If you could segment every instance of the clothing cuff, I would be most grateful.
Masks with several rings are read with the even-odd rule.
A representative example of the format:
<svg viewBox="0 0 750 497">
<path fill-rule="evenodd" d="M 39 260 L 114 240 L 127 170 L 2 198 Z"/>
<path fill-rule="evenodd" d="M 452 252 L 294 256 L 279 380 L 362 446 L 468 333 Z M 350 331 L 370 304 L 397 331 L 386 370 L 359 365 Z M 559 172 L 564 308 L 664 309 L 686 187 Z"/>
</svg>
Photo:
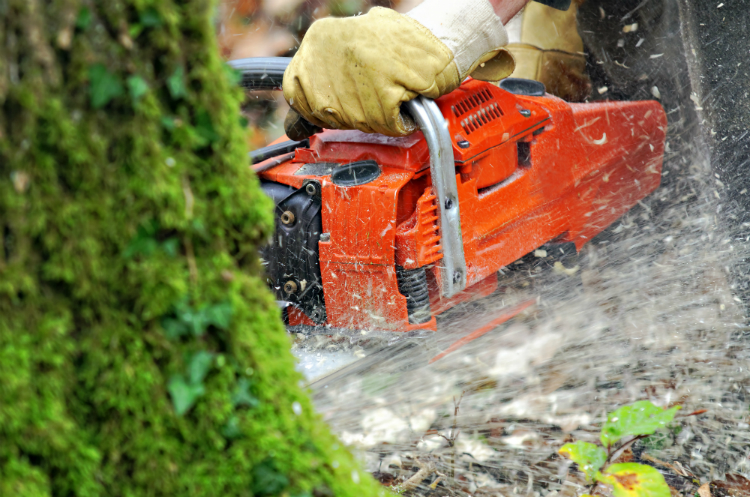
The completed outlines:
<svg viewBox="0 0 750 497">
<path fill-rule="evenodd" d="M 465 77 L 475 62 L 488 52 L 504 46 L 508 43 L 508 37 L 501 20 L 495 13 L 489 0 L 427 0 L 406 14 L 427 28 L 453 52 L 455 62 L 461 77 Z"/>
</svg>

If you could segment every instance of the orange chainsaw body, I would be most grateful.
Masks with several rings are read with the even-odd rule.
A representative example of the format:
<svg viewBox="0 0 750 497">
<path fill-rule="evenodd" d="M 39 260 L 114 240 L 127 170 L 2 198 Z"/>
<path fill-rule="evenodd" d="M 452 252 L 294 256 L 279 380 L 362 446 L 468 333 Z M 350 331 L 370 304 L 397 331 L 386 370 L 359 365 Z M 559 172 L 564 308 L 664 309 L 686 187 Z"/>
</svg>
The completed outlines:
<svg viewBox="0 0 750 497">
<path fill-rule="evenodd" d="M 403 331 L 435 327 L 435 316 L 460 302 L 491 293 L 497 287 L 497 271 L 548 242 L 572 242 L 579 249 L 660 185 L 667 121 L 660 103 L 650 101 L 571 104 L 552 96 L 536 97 L 512 94 L 492 84 L 469 79 L 456 90 L 435 101 L 447 121 L 453 147 L 467 279 L 465 291 L 446 299 L 440 289 L 441 236 L 431 183 L 429 150 L 421 132 L 400 139 L 351 131 L 330 130 L 311 137 L 309 148 L 297 149 L 293 156 L 260 173 L 262 179 L 301 189 L 307 180 L 317 180 L 321 188 L 322 232 L 328 235 L 318 243 L 321 279 L 326 311 L 325 325 L 337 328 Z M 410 324 L 406 299 L 399 291 L 396 267 L 407 269 L 426 268 L 432 319 L 420 324 Z M 331 181 L 330 175 L 311 164 L 344 164 L 374 159 L 381 173 L 369 183 L 353 186 L 340 186 Z M 316 325 L 303 311 L 289 306 L 288 319 L 291 325 Z"/>
</svg>

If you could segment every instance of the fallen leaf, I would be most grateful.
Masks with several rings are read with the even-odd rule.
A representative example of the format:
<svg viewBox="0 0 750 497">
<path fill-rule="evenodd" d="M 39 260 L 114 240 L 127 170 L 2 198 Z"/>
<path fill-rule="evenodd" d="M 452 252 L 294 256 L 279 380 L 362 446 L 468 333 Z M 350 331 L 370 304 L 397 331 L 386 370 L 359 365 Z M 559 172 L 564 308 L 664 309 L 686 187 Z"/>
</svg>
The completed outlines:
<svg viewBox="0 0 750 497">
<path fill-rule="evenodd" d="M 750 497 L 750 480 L 738 474 L 725 474 L 725 481 L 721 481 L 719 480 L 711 482 L 712 487 L 722 490 L 727 495 L 731 497 Z"/>
</svg>

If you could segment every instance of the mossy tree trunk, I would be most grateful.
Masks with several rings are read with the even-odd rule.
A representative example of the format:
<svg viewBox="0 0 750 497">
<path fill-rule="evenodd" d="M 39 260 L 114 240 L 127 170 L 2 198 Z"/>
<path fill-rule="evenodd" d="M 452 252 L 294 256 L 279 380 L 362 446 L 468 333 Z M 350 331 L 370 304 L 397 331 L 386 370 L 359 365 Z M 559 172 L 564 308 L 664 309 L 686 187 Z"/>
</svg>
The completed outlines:
<svg viewBox="0 0 750 497">
<path fill-rule="evenodd" d="M 0 0 L 0 495 L 111 496 L 377 495 L 383 490 L 362 472 L 314 413 L 296 372 L 277 308 L 262 282 L 256 249 L 271 229 L 270 206 L 248 166 L 238 108 L 242 97 L 218 55 L 212 24 L 214 6 L 211 0 Z"/>
</svg>

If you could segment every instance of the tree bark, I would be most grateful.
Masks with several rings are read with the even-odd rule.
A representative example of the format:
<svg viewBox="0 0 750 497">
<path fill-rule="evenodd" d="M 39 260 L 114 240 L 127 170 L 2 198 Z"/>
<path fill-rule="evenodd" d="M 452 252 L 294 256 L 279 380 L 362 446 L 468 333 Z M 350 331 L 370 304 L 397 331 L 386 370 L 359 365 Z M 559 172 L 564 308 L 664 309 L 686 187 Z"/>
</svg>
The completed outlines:
<svg viewBox="0 0 750 497">
<path fill-rule="evenodd" d="M 297 373 L 278 311 L 262 279 L 256 249 L 272 230 L 271 208 L 249 166 L 238 112 L 242 97 L 219 56 L 211 20 L 215 8 L 210 0 L 48 0 L 0 0 L 0 495 L 110 496 L 245 495 L 375 495 L 384 491 L 366 475 L 315 414 Z"/>
</svg>

